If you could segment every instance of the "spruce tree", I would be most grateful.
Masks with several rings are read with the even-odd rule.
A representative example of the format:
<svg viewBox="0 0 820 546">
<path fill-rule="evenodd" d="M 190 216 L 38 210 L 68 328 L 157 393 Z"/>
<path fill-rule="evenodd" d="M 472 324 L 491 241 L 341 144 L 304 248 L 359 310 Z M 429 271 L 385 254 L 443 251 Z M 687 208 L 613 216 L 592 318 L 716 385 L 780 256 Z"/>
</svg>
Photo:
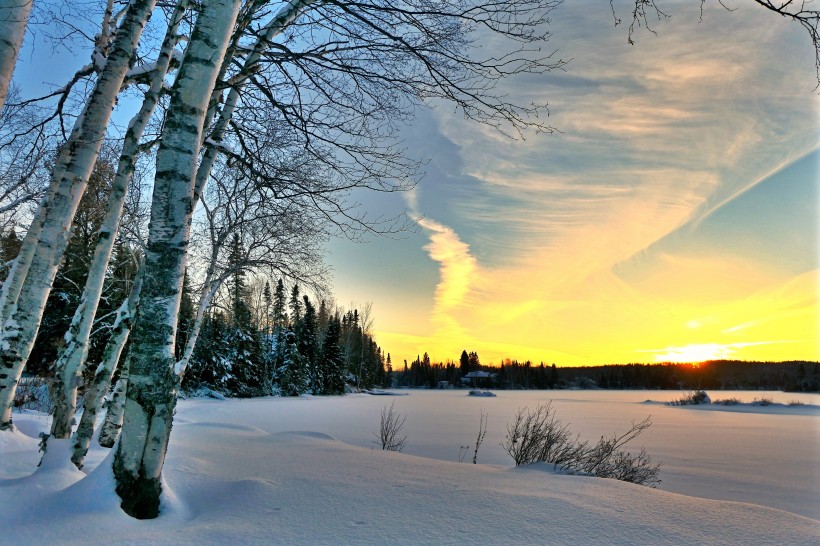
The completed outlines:
<svg viewBox="0 0 820 546">
<path fill-rule="evenodd" d="M 334 317 L 329 323 L 323 344 L 319 360 L 319 366 L 321 377 L 321 387 L 318 394 L 332 395 L 333 394 L 343 394 L 345 389 L 345 382 L 346 370 L 344 364 L 344 359 L 340 345 L 341 329 L 341 322 L 339 317 Z"/>
<path fill-rule="evenodd" d="M 266 336 L 272 332 L 272 306 L 273 298 L 269 282 L 266 280 L 262 295 L 262 300 L 263 308 L 260 314 L 260 320 L 262 321 L 261 328 Z"/>
<path fill-rule="evenodd" d="M 302 318 L 299 322 L 295 331 L 296 335 L 296 341 L 299 354 L 303 357 L 305 365 L 312 377 L 316 375 L 315 371 L 319 347 L 318 342 L 316 313 L 315 308 L 310 301 L 307 295 L 303 296 L 304 314 Z"/>
<path fill-rule="evenodd" d="M 273 298 L 272 319 L 272 323 L 275 333 L 283 329 L 287 321 L 286 298 L 286 294 L 282 278 L 278 279 Z"/>
<path fill-rule="evenodd" d="M 298 284 L 294 284 L 291 290 L 291 296 L 289 301 L 290 317 L 290 321 L 292 328 L 301 321 L 302 311 L 302 303 L 300 297 Z"/>
<path fill-rule="evenodd" d="M 297 345 L 296 337 L 293 332 L 288 332 L 285 336 L 284 364 L 278 369 L 280 380 L 280 390 L 282 395 L 287 396 L 296 396 L 308 392 L 310 380 L 308 371 L 304 358 L 299 352 Z"/>
</svg>

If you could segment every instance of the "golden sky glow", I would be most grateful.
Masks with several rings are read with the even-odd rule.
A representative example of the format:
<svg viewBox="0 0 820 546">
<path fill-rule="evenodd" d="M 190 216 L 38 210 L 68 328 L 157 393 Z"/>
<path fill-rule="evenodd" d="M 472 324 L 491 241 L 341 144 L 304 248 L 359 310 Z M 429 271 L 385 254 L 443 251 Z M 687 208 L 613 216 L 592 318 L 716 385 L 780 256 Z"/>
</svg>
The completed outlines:
<svg viewBox="0 0 820 546">
<path fill-rule="evenodd" d="M 342 244 L 332 250 L 339 301 L 373 300 L 377 340 L 397 364 L 428 351 L 434 361 L 457 359 L 462 349 L 477 351 L 485 364 L 511 358 L 564 365 L 738 358 L 753 360 L 820 359 L 818 324 L 818 202 L 820 179 L 819 97 L 811 92 L 816 84 L 811 46 L 801 30 L 749 4 L 733 12 L 707 4 L 701 24 L 696 2 L 672 2 L 673 18 L 657 26 L 658 36 L 642 35 L 634 47 L 628 46 L 623 28 L 612 28 L 611 13 L 564 5 L 553 17 L 553 44 L 572 62 L 566 72 L 510 85 L 510 93 L 525 101 L 550 101 L 552 122 L 562 133 L 510 142 L 489 128 L 473 125 L 444 108 L 422 114 L 407 134 L 408 147 L 431 161 L 427 176 L 414 191 L 388 207 L 406 208 L 418 220 L 419 232 L 398 241 L 375 241 L 361 249 Z"/>
</svg>

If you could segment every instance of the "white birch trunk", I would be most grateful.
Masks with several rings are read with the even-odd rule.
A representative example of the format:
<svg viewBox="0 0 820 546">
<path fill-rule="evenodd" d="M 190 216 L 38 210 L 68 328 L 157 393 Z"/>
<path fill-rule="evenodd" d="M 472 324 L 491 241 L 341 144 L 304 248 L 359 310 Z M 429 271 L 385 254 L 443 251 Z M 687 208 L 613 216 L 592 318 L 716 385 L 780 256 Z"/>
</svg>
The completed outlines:
<svg viewBox="0 0 820 546">
<path fill-rule="evenodd" d="M 198 18 L 171 94 L 169 109 L 157 156 L 149 233 L 145 259 L 145 277 L 129 355 L 131 364 L 123 424 L 113 464 L 117 492 L 122 500 L 121 506 L 126 513 L 140 519 L 153 518 L 159 514 L 160 480 L 169 438 L 176 399 L 177 377 L 174 371 L 174 346 L 177 320 L 188 246 L 190 221 L 194 205 L 194 183 L 206 112 L 239 10 L 242 0 L 205 0 L 200 5 Z"/>
<path fill-rule="evenodd" d="M 105 347 L 102 359 L 95 372 L 93 380 L 87 387 L 85 392 L 82 415 L 73 439 L 71 460 L 80 470 L 83 466 L 85 457 L 90 446 L 97 417 L 105 395 L 110 386 L 112 377 L 130 333 L 133 320 L 139 303 L 144 270 L 141 266 L 129 295 L 117 311 L 112 333 Z M 112 418 L 117 417 L 108 427 L 107 436 L 111 437 L 110 448 L 116 440 L 121 423 L 121 412 L 117 416 L 117 409 L 108 413 Z M 112 398 L 112 404 L 124 395 L 124 385 Z M 122 366 L 121 375 L 127 376 L 126 366 Z"/>
<path fill-rule="evenodd" d="M 122 24 L 110 49 L 109 56 L 83 111 L 75 124 L 68 142 L 63 147 L 52 174 L 52 192 L 36 216 L 42 219 L 42 226 L 28 266 L 20 262 L 19 270 L 25 277 L 16 300 L 3 302 L 2 307 L 8 309 L 0 339 L 0 430 L 12 427 L 11 407 L 17 383 L 30 353 L 61 257 L 67 244 L 72 220 L 98 155 L 119 92 L 134 55 L 138 41 L 157 0 L 135 0 L 130 3 Z"/>
<path fill-rule="evenodd" d="M 34 0 L 0 0 L 0 110 L 4 105 L 14 69 L 24 37 L 28 19 Z"/>
<path fill-rule="evenodd" d="M 181 0 L 176 7 L 156 62 L 149 89 L 138 112 L 131 121 L 125 136 L 116 174 L 113 180 L 105 217 L 99 231 L 97 242 L 83 293 L 68 330 L 64 337 L 66 344 L 60 352 L 55 365 L 57 396 L 54 401 L 54 411 L 50 436 L 56 438 L 67 438 L 71 433 L 71 427 L 76 410 L 77 390 L 84 370 L 89 348 L 89 341 L 108 266 L 121 220 L 127 189 L 132 179 L 139 150 L 139 141 L 155 109 L 177 40 L 177 31 L 188 4 L 188 0 Z"/>
<path fill-rule="evenodd" d="M 111 397 L 106 404 L 106 413 L 98 440 L 99 445 L 106 448 L 112 448 L 115 444 L 119 436 L 122 425 L 125 408 L 125 397 L 128 384 L 128 379 L 130 367 L 130 361 L 127 357 L 120 370 L 120 376 L 112 391 Z"/>
</svg>

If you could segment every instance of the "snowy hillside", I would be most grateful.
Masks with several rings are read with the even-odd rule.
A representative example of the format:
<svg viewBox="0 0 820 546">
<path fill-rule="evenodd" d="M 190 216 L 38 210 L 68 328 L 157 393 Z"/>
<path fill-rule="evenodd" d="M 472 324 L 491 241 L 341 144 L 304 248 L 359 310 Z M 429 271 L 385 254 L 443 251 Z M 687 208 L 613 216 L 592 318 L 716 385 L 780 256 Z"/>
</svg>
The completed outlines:
<svg viewBox="0 0 820 546">
<path fill-rule="evenodd" d="M 702 499 L 610 480 L 554 474 L 550 466 L 540 465 L 516 469 L 509 465 L 462 464 L 347 444 L 327 434 L 326 423 L 315 422 L 311 429 L 300 428 L 317 409 L 333 406 L 336 418 L 349 420 L 350 426 L 373 431 L 379 415 L 360 415 L 362 406 L 337 397 L 332 399 L 233 401 L 181 401 L 165 471 L 164 511 L 158 520 L 134 521 L 120 512 L 105 451 L 97 447 L 90 456 L 87 475 L 67 465 L 41 469 L 29 477 L 37 460 L 36 434 L 47 422 L 38 414 L 14 415 L 19 432 L 0 435 L 0 488 L 2 544 L 468 544 L 666 544 L 817 544 L 820 540 L 820 521 L 791 513 L 752 504 Z M 295 429 L 288 431 L 288 423 L 295 410 L 304 416 Z"/>
</svg>

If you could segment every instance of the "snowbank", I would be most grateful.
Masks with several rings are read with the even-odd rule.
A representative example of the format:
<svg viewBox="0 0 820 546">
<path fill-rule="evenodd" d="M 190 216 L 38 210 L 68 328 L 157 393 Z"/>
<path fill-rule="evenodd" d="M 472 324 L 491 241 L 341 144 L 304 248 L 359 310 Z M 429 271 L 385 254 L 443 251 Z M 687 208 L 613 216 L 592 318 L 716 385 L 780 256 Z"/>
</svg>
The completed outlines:
<svg viewBox="0 0 820 546">
<path fill-rule="evenodd" d="M 239 544 L 262 543 L 295 544 L 553 544 L 608 543 L 653 544 L 674 543 L 817 544 L 820 539 L 819 521 L 783 511 L 744 503 L 700 499 L 610 480 L 553 474 L 548 464 L 516 469 L 507 466 L 462 464 L 348 445 L 319 430 L 281 431 L 285 405 L 307 412 L 325 402 L 340 410 L 355 406 L 332 400 L 291 400 L 272 400 L 251 404 L 240 401 L 184 401 L 174 428 L 165 474 L 166 482 L 162 516 L 154 521 L 134 521 L 121 513 L 114 492 L 109 460 L 104 460 L 84 478 L 79 472 L 51 467 L 48 472 L 65 472 L 57 490 L 34 488 L 45 476 L 15 477 L 28 460 L 30 474 L 37 462 L 36 441 L 19 432 L 0 443 L 0 489 L 2 544 Z M 30 416 L 20 415 L 14 420 L 28 423 L 20 428 L 31 432 Z M 357 419 L 350 411 L 344 417 Z"/>
</svg>

